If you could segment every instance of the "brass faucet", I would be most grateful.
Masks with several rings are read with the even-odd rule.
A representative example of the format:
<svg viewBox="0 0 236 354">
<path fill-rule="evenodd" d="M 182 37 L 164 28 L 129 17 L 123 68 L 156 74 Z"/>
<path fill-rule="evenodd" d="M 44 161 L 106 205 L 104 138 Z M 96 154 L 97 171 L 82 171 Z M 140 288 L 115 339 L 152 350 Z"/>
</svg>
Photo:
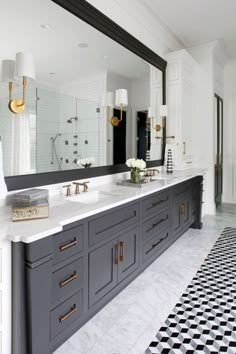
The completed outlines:
<svg viewBox="0 0 236 354">
<path fill-rule="evenodd" d="M 71 190 L 70 189 L 71 185 L 69 183 L 68 185 L 64 185 L 63 188 L 67 188 L 66 195 L 67 196 L 71 196 Z"/>
<path fill-rule="evenodd" d="M 88 190 L 88 185 L 86 185 L 90 182 L 88 181 L 84 182 L 73 182 L 74 185 L 76 185 L 75 192 L 76 196 L 78 194 L 80 194 L 79 187 L 79 186 L 83 186 L 84 188 L 83 187 L 83 192 L 87 192 Z"/>
</svg>

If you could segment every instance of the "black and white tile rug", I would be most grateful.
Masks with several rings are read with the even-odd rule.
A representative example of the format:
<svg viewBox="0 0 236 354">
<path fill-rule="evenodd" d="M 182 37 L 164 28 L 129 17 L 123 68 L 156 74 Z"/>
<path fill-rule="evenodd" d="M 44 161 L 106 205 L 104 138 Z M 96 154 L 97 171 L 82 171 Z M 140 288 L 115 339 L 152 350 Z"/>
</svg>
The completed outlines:
<svg viewBox="0 0 236 354">
<path fill-rule="evenodd" d="M 146 351 L 146 354 L 194 354 L 196 353 L 217 354 L 221 353 L 236 354 L 236 228 L 225 228 L 221 235 L 208 255 L 200 269 L 196 274 L 169 316 Z"/>
</svg>

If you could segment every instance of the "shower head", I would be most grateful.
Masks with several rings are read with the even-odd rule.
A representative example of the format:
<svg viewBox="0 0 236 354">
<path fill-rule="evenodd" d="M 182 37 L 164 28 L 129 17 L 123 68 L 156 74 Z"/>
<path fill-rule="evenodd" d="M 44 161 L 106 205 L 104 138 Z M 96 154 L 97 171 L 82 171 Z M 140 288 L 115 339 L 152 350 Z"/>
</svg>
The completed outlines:
<svg viewBox="0 0 236 354">
<path fill-rule="evenodd" d="M 56 137 L 51 137 L 51 141 L 52 139 L 54 143 L 57 138 L 58 137 L 62 135 L 63 134 L 59 133 L 54 136 Z"/>
<path fill-rule="evenodd" d="M 70 123 L 71 125 L 72 121 L 73 120 L 77 121 L 78 119 L 78 117 L 72 117 L 66 121 L 68 122 L 66 123 Z"/>
</svg>

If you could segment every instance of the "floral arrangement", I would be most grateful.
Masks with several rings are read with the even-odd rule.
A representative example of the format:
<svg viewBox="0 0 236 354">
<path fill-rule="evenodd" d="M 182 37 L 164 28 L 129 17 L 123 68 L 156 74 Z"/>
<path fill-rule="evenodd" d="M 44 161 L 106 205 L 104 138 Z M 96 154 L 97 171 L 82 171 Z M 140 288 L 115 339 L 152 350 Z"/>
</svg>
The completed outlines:
<svg viewBox="0 0 236 354">
<path fill-rule="evenodd" d="M 77 162 L 77 164 L 83 166 L 85 168 L 91 167 L 93 163 L 94 164 L 95 163 L 95 159 L 93 158 L 86 158 L 82 159 L 79 159 Z"/>
<path fill-rule="evenodd" d="M 131 158 L 126 161 L 126 165 L 131 169 L 131 182 L 134 183 L 140 183 L 141 181 L 141 176 L 140 174 L 141 170 L 145 169 L 146 167 L 146 163 L 143 159 L 139 159 Z"/>
<path fill-rule="evenodd" d="M 142 170 L 146 168 L 146 163 L 143 159 L 139 159 L 131 158 L 126 161 L 126 164 L 129 168 L 134 169 Z"/>
</svg>

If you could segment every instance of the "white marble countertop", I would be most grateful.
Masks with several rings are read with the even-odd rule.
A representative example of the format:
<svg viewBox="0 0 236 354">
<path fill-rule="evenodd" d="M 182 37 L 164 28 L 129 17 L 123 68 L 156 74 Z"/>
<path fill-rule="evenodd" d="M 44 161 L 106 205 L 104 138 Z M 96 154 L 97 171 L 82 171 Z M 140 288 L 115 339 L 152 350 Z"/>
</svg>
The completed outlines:
<svg viewBox="0 0 236 354">
<path fill-rule="evenodd" d="M 149 183 L 141 188 L 119 186 L 114 183 L 91 187 L 87 193 L 82 193 L 77 196 L 67 197 L 61 194 L 52 196 L 49 201 L 50 207 L 50 217 L 47 219 L 34 220 L 17 222 L 11 222 L 11 206 L 6 206 L 0 207 L 0 239 L 7 239 L 16 242 L 23 241 L 21 242 L 30 243 L 56 233 L 62 231 L 64 225 L 71 223 L 110 209 L 126 203 L 131 202 L 148 195 L 162 190 L 199 175 L 203 175 L 206 169 L 195 168 L 184 171 L 176 171 L 171 176 L 161 173 L 156 176 L 157 180 Z"/>
</svg>

